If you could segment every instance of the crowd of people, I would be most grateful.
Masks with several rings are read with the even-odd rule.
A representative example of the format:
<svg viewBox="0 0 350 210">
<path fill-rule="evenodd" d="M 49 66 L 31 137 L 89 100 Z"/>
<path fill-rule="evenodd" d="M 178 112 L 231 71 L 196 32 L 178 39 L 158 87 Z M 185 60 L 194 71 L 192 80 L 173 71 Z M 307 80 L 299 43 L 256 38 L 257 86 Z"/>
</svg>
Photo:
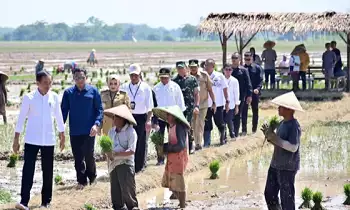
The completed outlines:
<svg viewBox="0 0 350 210">
<path fill-rule="evenodd" d="M 136 194 L 135 174 L 143 171 L 147 166 L 148 141 L 151 131 L 158 132 L 164 136 L 166 128 L 168 132 L 168 142 L 163 145 L 164 154 L 158 154 L 157 165 L 162 165 L 166 162 L 162 185 L 172 191 L 171 199 L 178 199 L 181 208 L 185 208 L 186 188 L 184 177 L 189 155 L 211 145 L 211 138 L 214 127 L 213 121 L 218 130 L 220 146 L 230 141 L 235 141 L 237 137 L 247 135 L 248 108 L 252 109 L 252 133 L 257 132 L 259 117 L 259 100 L 263 84 L 263 76 L 273 82 L 275 74 L 275 62 L 277 57 L 272 42 L 267 42 L 261 60 L 253 48 L 242 55 L 234 52 L 231 57 L 231 64 L 225 64 L 221 71 L 215 71 L 215 61 L 209 58 L 201 66 L 197 59 L 176 62 L 177 75 L 171 79 L 171 68 L 161 68 L 158 73 L 159 81 L 153 88 L 143 81 L 141 67 L 137 64 L 129 65 L 129 81 L 122 85 L 118 75 L 109 75 L 107 79 L 108 89 L 99 92 L 97 88 L 87 83 L 87 70 L 74 66 L 72 73 L 75 84 L 65 90 L 61 102 L 55 92 L 51 91 L 52 77 L 44 68 L 36 72 L 37 89 L 27 94 L 23 97 L 13 143 L 13 151 L 18 154 L 20 147 L 19 137 L 24 127 L 25 118 L 28 118 L 24 140 L 24 161 L 21 192 L 21 201 L 16 205 L 17 209 L 27 210 L 34 176 L 36 157 L 40 150 L 43 172 L 42 207 L 48 207 L 52 199 L 52 188 L 55 137 L 55 123 L 59 134 L 61 151 L 65 148 L 65 123 L 69 124 L 70 143 L 73 155 L 77 181 L 77 190 L 96 183 L 96 167 L 94 153 L 96 135 L 107 135 L 113 140 L 113 152 L 106 153 L 111 185 L 111 197 L 113 209 L 139 209 Z M 290 199 L 292 193 L 294 198 L 294 178 L 299 165 L 300 126 L 293 116 L 295 110 L 303 111 L 294 94 L 274 100 L 279 107 L 279 114 L 284 118 L 276 134 L 265 124 L 263 131 L 269 142 L 275 145 L 275 151 L 269 172 L 265 193 L 265 198 L 268 205 L 276 205 L 276 198 L 279 190 L 290 193 L 281 195 L 282 205 L 293 206 L 294 199 Z M 294 65 L 289 72 L 294 72 L 299 67 L 298 77 L 303 78 L 301 71 L 306 65 L 295 65 L 304 60 L 302 53 L 306 53 L 305 46 L 297 46 L 292 55 Z M 276 182 L 289 187 L 275 189 L 272 185 Z M 327 50 L 323 57 L 337 57 Z M 265 69 L 261 68 L 260 62 L 265 63 Z M 324 62 L 324 67 L 328 69 L 328 63 Z M 240 64 L 243 56 L 244 65 Z M 282 174 L 285 179 L 281 181 Z"/>
</svg>

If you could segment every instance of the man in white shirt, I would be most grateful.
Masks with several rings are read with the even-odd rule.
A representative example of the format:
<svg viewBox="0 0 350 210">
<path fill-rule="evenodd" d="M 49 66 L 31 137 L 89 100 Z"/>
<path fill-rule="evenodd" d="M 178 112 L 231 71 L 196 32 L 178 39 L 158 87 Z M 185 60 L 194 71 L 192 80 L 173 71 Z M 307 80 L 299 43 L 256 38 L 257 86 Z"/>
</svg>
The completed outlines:
<svg viewBox="0 0 350 210">
<path fill-rule="evenodd" d="M 235 139 L 235 134 L 234 130 L 233 121 L 234 116 L 238 114 L 239 112 L 240 98 L 240 94 L 239 83 L 237 79 L 231 75 L 233 70 L 230 64 L 225 64 L 223 69 L 225 77 L 226 82 L 228 86 L 228 94 L 230 103 L 229 108 L 229 112 L 224 112 L 224 123 L 228 125 L 229 133 L 231 139 Z M 225 128 L 225 139 L 227 139 L 226 129 L 226 125 Z"/>
<path fill-rule="evenodd" d="M 225 125 L 223 117 L 223 112 L 229 112 L 229 106 L 230 102 L 228 96 L 228 90 L 227 92 L 228 87 L 223 74 L 214 70 L 215 65 L 215 61 L 212 59 L 207 59 L 205 65 L 205 69 L 210 77 L 213 84 L 212 88 L 215 96 L 216 108 L 215 114 L 212 108 L 208 108 L 206 118 L 204 129 L 204 146 L 209 148 L 211 141 L 211 137 L 210 139 L 211 131 L 213 128 L 212 118 L 214 117 L 214 121 L 219 130 L 220 136 L 220 143 L 221 145 L 225 144 Z M 213 102 L 209 96 L 208 103 L 208 107 L 211 107 Z"/>
<path fill-rule="evenodd" d="M 161 68 L 159 71 L 160 82 L 156 84 L 153 88 L 153 90 L 155 94 L 158 107 L 162 107 L 178 105 L 181 109 L 183 112 L 187 109 L 186 108 L 182 91 L 179 85 L 170 79 L 170 69 L 166 68 Z M 160 133 L 163 134 L 165 133 L 165 127 L 167 127 L 167 123 L 161 120 L 158 120 L 159 130 Z M 158 165 L 163 164 L 164 162 L 164 157 L 158 157 Z"/>
<path fill-rule="evenodd" d="M 16 205 L 16 209 L 27 210 L 30 197 L 30 192 L 33 184 L 33 180 L 37 155 L 40 149 L 43 176 L 42 199 L 42 207 L 48 207 L 51 201 L 52 197 L 53 165 L 54 157 L 54 147 L 56 144 L 56 138 L 54 126 L 54 121 L 56 121 L 60 142 L 60 149 L 63 150 L 65 146 L 64 126 L 63 119 L 58 96 L 56 93 L 50 90 L 52 82 L 51 76 L 47 71 L 43 70 L 36 74 L 36 79 L 38 87 L 37 89 L 27 94 L 23 98 L 17 124 L 15 130 L 15 136 L 13 142 L 13 150 L 16 155 L 19 151 L 20 147 L 19 137 L 22 132 L 26 118 L 28 118 L 24 140 L 24 162 L 22 174 L 21 193 L 21 201 Z"/>
<path fill-rule="evenodd" d="M 131 64 L 129 70 L 130 82 L 126 83 L 121 86 L 121 90 L 124 90 L 128 94 L 130 101 L 130 105 L 132 112 L 133 116 L 138 124 L 134 128 L 138 136 L 136 149 L 135 156 L 135 173 L 140 172 L 145 167 L 146 161 L 146 151 L 148 142 L 146 138 L 146 131 L 149 131 L 151 128 L 151 121 L 153 104 L 152 91 L 149 85 L 141 80 L 140 73 L 141 75 L 141 67 L 137 64 Z"/>
</svg>

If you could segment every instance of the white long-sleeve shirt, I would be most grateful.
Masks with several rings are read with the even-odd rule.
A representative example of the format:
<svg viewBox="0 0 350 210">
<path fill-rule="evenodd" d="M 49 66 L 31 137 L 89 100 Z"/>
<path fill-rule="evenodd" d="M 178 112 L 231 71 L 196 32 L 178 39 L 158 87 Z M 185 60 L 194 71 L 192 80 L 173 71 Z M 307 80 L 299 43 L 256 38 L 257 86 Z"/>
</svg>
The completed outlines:
<svg viewBox="0 0 350 210">
<path fill-rule="evenodd" d="M 225 99 L 223 89 L 227 88 L 228 86 L 226 82 L 225 77 L 222 73 L 215 71 L 213 71 L 211 75 L 209 75 L 211 80 L 213 83 L 213 84 L 212 88 L 215 96 L 215 100 L 216 104 L 217 107 L 224 106 L 226 102 Z M 212 100 L 209 94 L 208 103 L 208 107 L 211 107 L 212 105 Z"/>
<path fill-rule="evenodd" d="M 125 91 L 128 94 L 130 101 L 135 103 L 135 107 L 132 111 L 132 114 L 146 114 L 152 110 L 154 106 L 153 101 L 152 89 L 151 88 L 147 83 L 140 81 L 139 83 L 134 85 L 130 82 L 123 84 L 120 89 Z"/>
<path fill-rule="evenodd" d="M 228 95 L 230 103 L 229 106 L 230 109 L 234 109 L 236 105 L 240 105 L 240 96 L 239 83 L 237 79 L 235 77 L 231 76 L 228 79 L 225 77 L 226 82 L 228 86 Z"/>
<path fill-rule="evenodd" d="M 170 81 L 165 85 L 161 82 L 160 82 L 154 86 L 153 90 L 155 93 L 158 106 L 159 107 L 171 106 L 178 105 L 181 109 L 183 111 L 187 110 L 184 102 L 184 98 L 180 86 L 176 83 L 172 81 Z"/>
<path fill-rule="evenodd" d="M 55 92 L 49 91 L 47 94 L 43 95 L 37 89 L 27 94 L 23 98 L 17 124 L 15 130 L 18 133 L 22 133 L 24 124 L 27 117 L 28 118 L 26 127 L 25 138 L 24 136 L 25 143 L 41 146 L 52 146 L 56 145 L 56 138 L 54 124 L 55 120 L 57 125 L 57 130 L 60 132 L 64 132 L 65 128 L 64 124 L 58 96 Z"/>
</svg>

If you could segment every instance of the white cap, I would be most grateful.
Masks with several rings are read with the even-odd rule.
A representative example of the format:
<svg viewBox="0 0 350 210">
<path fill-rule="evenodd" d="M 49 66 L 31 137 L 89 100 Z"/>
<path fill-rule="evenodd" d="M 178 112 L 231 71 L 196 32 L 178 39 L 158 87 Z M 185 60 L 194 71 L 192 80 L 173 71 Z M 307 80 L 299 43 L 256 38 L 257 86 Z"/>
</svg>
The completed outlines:
<svg viewBox="0 0 350 210">
<path fill-rule="evenodd" d="M 93 49 L 92 48 L 92 52 L 95 52 L 97 50 Z"/>
<path fill-rule="evenodd" d="M 141 68 L 139 64 L 132 64 L 131 66 L 130 64 L 129 70 L 129 74 L 135 74 L 139 75 L 141 72 Z"/>
<path fill-rule="evenodd" d="M 44 62 L 46 61 L 42 58 L 38 60 L 40 61 L 38 62 Z"/>
</svg>

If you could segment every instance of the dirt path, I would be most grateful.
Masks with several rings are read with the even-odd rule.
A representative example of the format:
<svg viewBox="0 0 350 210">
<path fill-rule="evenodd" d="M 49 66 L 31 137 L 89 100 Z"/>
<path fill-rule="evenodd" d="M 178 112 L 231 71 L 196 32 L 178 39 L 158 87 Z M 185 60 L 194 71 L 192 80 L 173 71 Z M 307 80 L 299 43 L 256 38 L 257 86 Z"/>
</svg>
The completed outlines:
<svg viewBox="0 0 350 210">
<path fill-rule="evenodd" d="M 59 188 L 54 194 L 52 205 L 52 209 L 60 209 L 64 210 L 69 209 L 82 209 L 85 203 L 90 203 L 100 209 L 108 209 L 110 205 L 109 183 L 107 179 L 105 180 L 100 180 L 95 186 L 89 187 L 81 191 L 77 191 L 69 187 Z M 259 131 L 257 134 L 238 139 L 236 142 L 231 142 L 225 146 L 208 148 L 192 156 L 191 157 L 188 167 L 187 174 L 197 171 L 206 167 L 211 160 L 216 159 L 223 161 L 238 157 L 241 155 L 260 147 L 262 142 L 262 135 Z M 341 101 L 320 103 L 315 107 L 313 106 L 309 107 L 305 113 L 297 113 L 297 117 L 304 129 L 317 121 L 321 121 L 336 120 L 346 115 L 350 110 L 350 98 L 347 94 Z M 163 168 L 154 166 L 149 166 L 143 173 L 136 176 L 137 190 L 138 193 L 142 193 L 154 188 L 160 187 L 160 182 L 163 172 Z M 36 196 L 32 199 L 31 206 L 35 209 L 40 203 L 40 196 Z M 269 109 L 261 112 L 265 116 L 277 114 L 275 109 Z M 13 203 L 2 207 L 3 208 L 12 209 Z"/>
</svg>

